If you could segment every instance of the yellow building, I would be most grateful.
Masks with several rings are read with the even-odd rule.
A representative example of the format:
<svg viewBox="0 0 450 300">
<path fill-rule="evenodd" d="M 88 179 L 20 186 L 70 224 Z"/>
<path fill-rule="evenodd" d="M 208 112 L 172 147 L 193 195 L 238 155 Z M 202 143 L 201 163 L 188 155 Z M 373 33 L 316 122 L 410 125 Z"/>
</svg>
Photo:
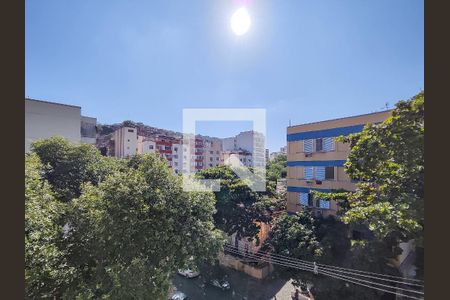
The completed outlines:
<svg viewBox="0 0 450 300">
<path fill-rule="evenodd" d="M 391 110 L 355 116 L 287 127 L 287 164 L 288 168 L 287 177 L 287 212 L 292 213 L 307 208 L 311 209 L 314 214 L 326 216 L 336 214 L 338 207 L 335 201 L 324 199 L 314 199 L 310 191 L 328 192 L 338 189 L 344 189 L 350 191 L 355 190 L 355 184 L 344 171 L 344 165 L 350 150 L 349 145 L 335 140 L 337 136 L 360 132 L 366 123 L 380 123 L 389 117 Z"/>
</svg>

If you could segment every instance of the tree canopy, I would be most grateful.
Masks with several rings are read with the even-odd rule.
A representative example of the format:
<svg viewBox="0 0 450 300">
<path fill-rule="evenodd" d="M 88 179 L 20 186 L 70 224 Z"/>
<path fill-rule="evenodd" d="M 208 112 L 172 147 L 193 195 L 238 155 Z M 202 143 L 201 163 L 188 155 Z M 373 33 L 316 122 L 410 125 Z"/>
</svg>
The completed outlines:
<svg viewBox="0 0 450 300">
<path fill-rule="evenodd" d="M 267 213 L 267 207 L 270 203 L 266 201 L 267 199 L 263 193 L 255 192 L 250 189 L 243 180 L 236 175 L 228 166 L 220 166 L 202 170 L 195 175 L 202 179 L 220 179 L 220 191 L 215 192 L 216 202 L 216 212 L 214 215 L 215 226 L 220 229 L 228 235 L 236 234 L 238 238 L 246 237 L 250 239 L 256 238 L 259 231 L 258 221 L 266 222 L 270 220 L 270 216 Z"/>
<path fill-rule="evenodd" d="M 220 231 L 214 228 L 213 215 L 215 211 L 215 199 L 212 193 L 182 191 L 181 178 L 172 175 L 167 163 L 156 155 L 137 156 L 123 160 L 102 157 L 93 146 L 71 144 L 59 138 L 53 138 L 35 143 L 33 147 L 34 154 L 28 155 L 26 161 L 26 267 L 27 297 L 32 298 L 54 297 L 66 299 L 132 299 L 164 299 L 167 295 L 171 275 L 179 268 L 215 259 L 224 240 Z M 64 170 L 70 170 L 71 174 L 62 174 Z"/>
<path fill-rule="evenodd" d="M 424 222 L 424 93 L 422 92 L 407 101 L 399 101 L 388 119 L 381 123 L 368 125 L 359 133 L 351 135 L 341 139 L 350 143 L 351 151 L 345 164 L 345 169 L 351 178 L 360 181 L 355 192 L 349 194 L 348 200 L 349 208 L 342 219 L 347 222 L 357 222 L 366 224 L 379 238 L 394 237 L 402 241 L 406 241 L 414 237 L 420 245 L 423 236 Z"/>
</svg>

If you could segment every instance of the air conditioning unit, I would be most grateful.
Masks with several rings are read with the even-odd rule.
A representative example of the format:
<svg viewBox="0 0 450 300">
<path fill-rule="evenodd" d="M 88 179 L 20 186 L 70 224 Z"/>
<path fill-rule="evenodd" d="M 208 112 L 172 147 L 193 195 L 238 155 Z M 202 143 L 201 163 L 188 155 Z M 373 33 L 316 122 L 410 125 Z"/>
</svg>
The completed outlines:
<svg viewBox="0 0 450 300">
<path fill-rule="evenodd" d="M 316 180 L 315 183 L 319 185 L 323 184 L 322 183 L 322 181 L 320 180 Z"/>
<path fill-rule="evenodd" d="M 312 180 L 306 180 L 306 184 L 314 184 L 314 181 Z"/>
<path fill-rule="evenodd" d="M 312 153 L 305 153 L 305 157 L 312 157 Z"/>
</svg>

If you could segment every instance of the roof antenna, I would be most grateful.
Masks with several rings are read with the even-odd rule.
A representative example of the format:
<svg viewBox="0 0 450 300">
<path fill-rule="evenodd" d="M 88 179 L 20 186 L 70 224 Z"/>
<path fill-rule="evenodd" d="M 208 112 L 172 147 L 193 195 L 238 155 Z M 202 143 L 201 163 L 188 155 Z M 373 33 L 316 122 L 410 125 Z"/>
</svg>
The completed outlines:
<svg viewBox="0 0 450 300">
<path fill-rule="evenodd" d="M 291 119 L 289 119 L 289 127 L 291 127 Z"/>
</svg>

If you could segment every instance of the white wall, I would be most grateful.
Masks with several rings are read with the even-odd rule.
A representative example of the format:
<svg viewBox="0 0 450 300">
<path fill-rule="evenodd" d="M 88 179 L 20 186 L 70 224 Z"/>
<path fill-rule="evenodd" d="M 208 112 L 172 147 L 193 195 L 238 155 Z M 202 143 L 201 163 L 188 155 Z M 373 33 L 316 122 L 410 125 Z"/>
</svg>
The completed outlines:
<svg viewBox="0 0 450 300">
<path fill-rule="evenodd" d="M 115 156 L 121 158 L 134 155 L 137 153 L 138 142 L 137 133 L 137 129 L 130 127 L 123 127 L 118 129 L 114 132 L 115 152 Z"/>
<path fill-rule="evenodd" d="M 222 150 L 225 151 L 231 151 L 235 150 L 235 146 L 236 142 L 234 137 L 229 137 L 231 138 L 226 138 L 222 139 Z"/>
<path fill-rule="evenodd" d="M 30 149 L 30 143 L 36 140 L 48 138 L 54 136 L 61 136 L 72 142 L 79 143 L 81 142 L 80 126 L 81 114 L 81 109 L 80 107 L 34 100 L 25 99 L 25 150 L 27 153 Z"/>
</svg>

